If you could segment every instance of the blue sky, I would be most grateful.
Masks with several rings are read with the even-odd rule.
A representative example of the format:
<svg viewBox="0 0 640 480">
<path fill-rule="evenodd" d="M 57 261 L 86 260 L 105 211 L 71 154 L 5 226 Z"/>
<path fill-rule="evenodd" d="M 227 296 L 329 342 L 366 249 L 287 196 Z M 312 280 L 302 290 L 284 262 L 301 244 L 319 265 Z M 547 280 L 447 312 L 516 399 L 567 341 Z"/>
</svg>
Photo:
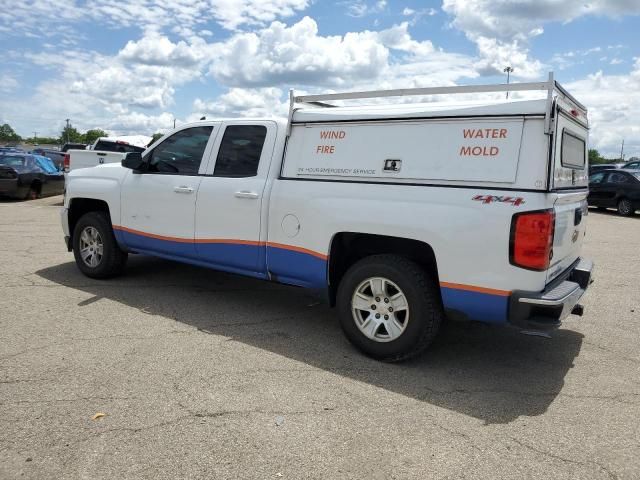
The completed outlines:
<svg viewBox="0 0 640 480">
<path fill-rule="evenodd" d="M 513 65 L 515 82 L 544 78 L 550 70 L 589 108 L 592 125 L 591 144 L 609 156 L 617 155 L 624 137 L 626 156 L 640 156 L 640 0 L 446 0 L 439 2 L 376 0 L 181 0 L 173 1 L 147 0 L 30 0 L 26 1 L 0 0 L 0 35 L 4 52 L 0 60 L 0 122 L 8 122 L 22 135 L 56 135 L 67 117 L 80 130 L 98 127 L 115 134 L 150 134 L 172 128 L 174 117 L 179 124 L 205 116 L 266 116 L 284 114 L 288 87 L 307 92 L 504 82 L 503 66 Z"/>
</svg>

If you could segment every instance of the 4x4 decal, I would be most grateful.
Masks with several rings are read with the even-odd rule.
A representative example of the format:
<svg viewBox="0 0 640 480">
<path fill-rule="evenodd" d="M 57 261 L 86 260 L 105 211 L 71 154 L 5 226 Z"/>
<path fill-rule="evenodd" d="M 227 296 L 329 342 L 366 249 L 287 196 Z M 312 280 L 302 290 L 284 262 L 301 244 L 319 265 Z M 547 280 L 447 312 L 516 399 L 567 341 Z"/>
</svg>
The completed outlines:
<svg viewBox="0 0 640 480">
<path fill-rule="evenodd" d="M 480 201 L 485 204 L 488 204 L 496 202 L 499 203 L 509 203 L 516 207 L 521 205 L 525 203 L 525 200 L 521 197 L 504 196 L 486 195 L 476 195 L 471 199 L 475 201 Z"/>
</svg>

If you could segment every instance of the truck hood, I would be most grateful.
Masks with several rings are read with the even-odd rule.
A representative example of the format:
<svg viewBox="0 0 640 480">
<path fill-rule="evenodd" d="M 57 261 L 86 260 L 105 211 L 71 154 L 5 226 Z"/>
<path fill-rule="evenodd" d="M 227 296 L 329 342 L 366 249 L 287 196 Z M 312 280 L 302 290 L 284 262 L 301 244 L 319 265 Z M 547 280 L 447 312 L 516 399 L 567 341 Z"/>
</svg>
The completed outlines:
<svg viewBox="0 0 640 480">
<path fill-rule="evenodd" d="M 119 163 L 110 163 L 87 168 L 74 169 L 66 176 L 69 180 L 77 178 L 108 178 L 121 180 L 130 170 L 124 167 Z"/>
</svg>

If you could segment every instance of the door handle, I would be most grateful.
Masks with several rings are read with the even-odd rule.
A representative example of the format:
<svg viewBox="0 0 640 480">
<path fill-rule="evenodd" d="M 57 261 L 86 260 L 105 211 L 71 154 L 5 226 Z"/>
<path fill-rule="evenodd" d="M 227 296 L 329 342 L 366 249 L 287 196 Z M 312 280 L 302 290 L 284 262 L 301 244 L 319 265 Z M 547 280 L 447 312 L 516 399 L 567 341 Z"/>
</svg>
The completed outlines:
<svg viewBox="0 0 640 480">
<path fill-rule="evenodd" d="M 239 191 L 235 192 L 235 197 L 240 198 L 254 199 L 258 199 L 259 198 L 259 194 L 255 192 L 249 191 Z"/>
<path fill-rule="evenodd" d="M 194 190 L 192 187 L 184 186 L 178 186 L 174 187 L 174 192 L 179 193 L 185 193 L 190 194 L 194 192 Z"/>
</svg>

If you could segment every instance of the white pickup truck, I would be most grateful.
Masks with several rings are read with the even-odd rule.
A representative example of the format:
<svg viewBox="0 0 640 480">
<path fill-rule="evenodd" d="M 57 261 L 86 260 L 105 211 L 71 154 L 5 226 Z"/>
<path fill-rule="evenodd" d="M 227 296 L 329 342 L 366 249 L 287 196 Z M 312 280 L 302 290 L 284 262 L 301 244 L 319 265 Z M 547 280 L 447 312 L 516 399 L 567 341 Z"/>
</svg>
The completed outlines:
<svg viewBox="0 0 640 480">
<path fill-rule="evenodd" d="M 77 265 L 86 276 L 103 279 L 122 272 L 130 251 L 315 290 L 336 308 L 342 328 L 354 345 L 375 358 L 392 361 L 419 354 L 431 343 L 445 316 L 529 329 L 552 329 L 571 313 L 583 313 L 579 300 L 591 282 L 592 263 L 580 257 L 587 214 L 587 110 L 550 77 L 548 81 L 522 84 L 451 87 L 291 97 L 290 118 L 206 121 L 185 125 L 158 140 L 142 154 L 130 153 L 121 165 L 115 164 L 73 171 L 68 177 L 62 220 L 67 247 L 74 252 Z M 547 95 L 541 100 L 330 107 L 327 102 L 362 98 L 506 91 L 541 90 Z"/>
<path fill-rule="evenodd" d="M 137 135 L 135 136 L 113 137 L 100 137 L 90 146 L 85 149 L 71 149 L 66 152 L 63 160 L 64 170 L 67 173 L 74 169 L 91 167 L 103 164 L 112 163 L 120 163 L 128 152 L 144 152 L 152 137 Z"/>
</svg>

